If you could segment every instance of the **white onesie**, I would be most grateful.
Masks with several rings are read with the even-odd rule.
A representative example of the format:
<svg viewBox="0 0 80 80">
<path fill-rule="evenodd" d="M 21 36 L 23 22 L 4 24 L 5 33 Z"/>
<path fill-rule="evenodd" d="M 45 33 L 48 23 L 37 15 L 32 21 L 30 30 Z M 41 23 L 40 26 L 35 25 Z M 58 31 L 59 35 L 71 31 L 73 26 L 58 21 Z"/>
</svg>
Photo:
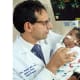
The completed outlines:
<svg viewBox="0 0 80 80">
<path fill-rule="evenodd" d="M 57 70 L 56 75 L 56 80 L 68 80 L 71 75 L 75 72 L 76 72 L 76 71 L 80 73 L 80 47 L 76 46 L 72 48 L 71 49 L 68 53 L 68 54 L 72 52 L 77 52 L 77 55 L 75 56 L 75 60 L 62 66 Z M 65 46 L 58 43 L 56 47 L 55 52 L 58 48 L 63 47 Z"/>
</svg>

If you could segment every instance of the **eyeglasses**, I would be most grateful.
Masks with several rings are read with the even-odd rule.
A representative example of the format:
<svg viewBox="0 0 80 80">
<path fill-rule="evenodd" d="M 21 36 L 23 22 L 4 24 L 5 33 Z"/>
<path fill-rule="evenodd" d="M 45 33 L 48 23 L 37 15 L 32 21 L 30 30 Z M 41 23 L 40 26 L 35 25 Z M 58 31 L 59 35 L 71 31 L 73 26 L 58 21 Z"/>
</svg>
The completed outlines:
<svg viewBox="0 0 80 80">
<path fill-rule="evenodd" d="M 43 21 L 37 21 L 34 23 L 40 23 L 44 26 L 48 26 L 50 21 L 50 18 L 49 20 Z"/>
</svg>

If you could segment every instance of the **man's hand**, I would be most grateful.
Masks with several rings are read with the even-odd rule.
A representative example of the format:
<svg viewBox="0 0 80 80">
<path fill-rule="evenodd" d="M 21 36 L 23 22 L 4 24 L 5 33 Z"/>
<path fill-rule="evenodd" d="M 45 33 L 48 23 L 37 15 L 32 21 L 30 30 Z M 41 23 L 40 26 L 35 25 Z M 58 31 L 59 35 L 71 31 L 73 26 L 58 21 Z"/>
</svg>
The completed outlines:
<svg viewBox="0 0 80 80">
<path fill-rule="evenodd" d="M 59 48 L 51 58 L 51 60 L 49 62 L 46 66 L 47 69 L 54 73 L 55 73 L 58 68 L 63 65 L 74 60 L 75 53 L 73 53 L 67 54 L 67 52 L 71 49 L 67 48 Z"/>
</svg>

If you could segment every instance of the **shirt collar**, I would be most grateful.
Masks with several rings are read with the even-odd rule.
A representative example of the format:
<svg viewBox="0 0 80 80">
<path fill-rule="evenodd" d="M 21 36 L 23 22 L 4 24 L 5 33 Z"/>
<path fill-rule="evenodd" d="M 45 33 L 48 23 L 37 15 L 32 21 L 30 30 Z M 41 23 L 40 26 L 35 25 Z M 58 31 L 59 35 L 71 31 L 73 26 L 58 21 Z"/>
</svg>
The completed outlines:
<svg viewBox="0 0 80 80">
<path fill-rule="evenodd" d="M 24 40 L 21 35 L 19 36 L 18 37 L 20 41 L 20 44 L 24 45 L 22 46 L 28 49 L 29 50 L 31 50 L 34 45 L 30 43 L 29 42 Z M 39 41 L 35 44 L 40 44 L 40 41 Z"/>
<path fill-rule="evenodd" d="M 26 41 L 20 36 L 19 39 L 20 41 L 23 46 L 24 47 L 28 49 L 29 50 L 31 50 L 34 45 Z"/>
</svg>

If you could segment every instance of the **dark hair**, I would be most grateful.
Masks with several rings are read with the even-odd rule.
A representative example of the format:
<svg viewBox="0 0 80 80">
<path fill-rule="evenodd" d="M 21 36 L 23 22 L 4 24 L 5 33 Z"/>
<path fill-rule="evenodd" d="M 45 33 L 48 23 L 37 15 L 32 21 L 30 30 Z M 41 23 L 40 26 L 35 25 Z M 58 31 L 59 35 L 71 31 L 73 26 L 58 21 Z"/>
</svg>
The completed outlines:
<svg viewBox="0 0 80 80">
<path fill-rule="evenodd" d="M 76 77 L 76 80 L 80 80 L 80 73 L 76 72 L 75 72 L 71 75 L 74 76 Z"/>
<path fill-rule="evenodd" d="M 77 31 L 76 36 L 80 41 L 80 27 L 75 27 L 71 30 L 76 30 Z"/>
<path fill-rule="evenodd" d="M 76 30 L 77 31 L 76 36 L 79 40 L 79 47 L 80 45 L 80 27 L 75 27 L 71 30 Z"/>
<path fill-rule="evenodd" d="M 35 1 L 29 0 L 27 1 L 21 2 L 21 3 L 17 5 L 14 9 L 13 16 L 13 23 L 16 29 L 21 33 L 25 32 L 24 31 L 24 24 L 25 22 L 29 22 L 33 24 L 37 21 L 37 17 L 35 15 L 36 10 L 37 12 L 41 13 L 42 8 L 43 9 L 46 10 L 44 6 L 38 1 Z"/>
</svg>

